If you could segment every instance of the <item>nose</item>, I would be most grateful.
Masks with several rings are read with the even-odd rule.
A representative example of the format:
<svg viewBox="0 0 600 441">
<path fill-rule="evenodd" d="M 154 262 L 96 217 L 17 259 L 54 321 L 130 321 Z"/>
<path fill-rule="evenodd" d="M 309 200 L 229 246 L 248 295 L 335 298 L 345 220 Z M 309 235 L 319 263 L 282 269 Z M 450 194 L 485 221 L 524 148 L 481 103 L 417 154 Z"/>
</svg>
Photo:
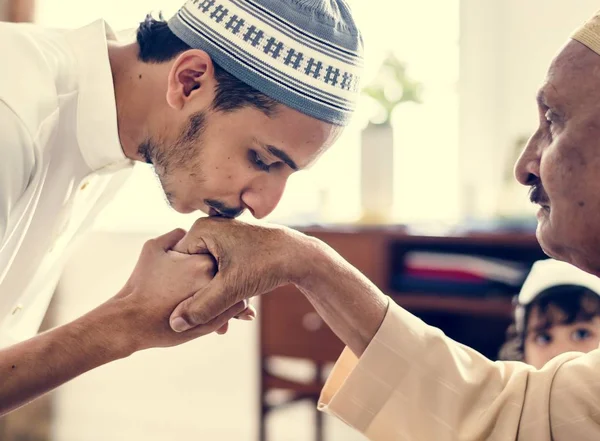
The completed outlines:
<svg viewBox="0 0 600 441">
<path fill-rule="evenodd" d="M 538 144 L 536 140 L 537 137 L 535 133 L 528 141 L 517 161 L 514 168 L 514 175 L 518 182 L 526 186 L 532 185 L 532 183 L 537 181 L 540 177 L 540 154 Z"/>
<path fill-rule="evenodd" d="M 255 183 L 243 192 L 241 198 L 243 203 L 250 211 L 256 219 L 262 219 L 271 213 L 276 207 L 280 201 L 286 185 L 287 178 L 278 178 L 272 180 Z"/>
</svg>

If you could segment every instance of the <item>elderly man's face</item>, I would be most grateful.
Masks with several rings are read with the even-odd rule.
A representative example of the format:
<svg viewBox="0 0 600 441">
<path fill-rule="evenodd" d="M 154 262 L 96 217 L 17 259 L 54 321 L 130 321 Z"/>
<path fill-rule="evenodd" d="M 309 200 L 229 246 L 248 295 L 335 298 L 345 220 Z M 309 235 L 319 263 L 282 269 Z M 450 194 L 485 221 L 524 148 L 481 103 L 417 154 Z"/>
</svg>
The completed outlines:
<svg viewBox="0 0 600 441">
<path fill-rule="evenodd" d="M 552 63 L 547 78 L 538 95 L 539 127 L 530 139 L 515 167 L 515 175 L 520 183 L 532 187 L 531 200 L 539 204 L 537 237 L 544 251 L 552 257 L 570 262 L 585 270 L 600 275 L 600 56 L 577 41 L 570 41 Z"/>
</svg>

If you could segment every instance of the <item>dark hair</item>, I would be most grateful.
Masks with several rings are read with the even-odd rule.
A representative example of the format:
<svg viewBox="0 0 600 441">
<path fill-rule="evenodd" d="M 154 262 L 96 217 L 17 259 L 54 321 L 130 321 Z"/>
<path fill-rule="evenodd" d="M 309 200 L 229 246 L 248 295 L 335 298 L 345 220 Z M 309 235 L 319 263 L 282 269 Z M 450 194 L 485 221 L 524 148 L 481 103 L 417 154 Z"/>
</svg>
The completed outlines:
<svg viewBox="0 0 600 441">
<path fill-rule="evenodd" d="M 590 321 L 596 316 L 600 316 L 600 296 L 586 287 L 575 285 L 559 285 L 544 289 L 530 304 L 523 306 L 517 306 L 517 308 L 524 308 L 522 323 L 512 322 L 507 331 L 507 339 L 501 348 L 499 354 L 499 359 L 520 361 L 524 361 L 524 347 L 529 320 L 532 311 L 536 306 L 542 319 L 538 330 L 545 330 L 555 325 L 568 325 L 578 322 Z"/>
<path fill-rule="evenodd" d="M 269 116 L 273 115 L 279 103 L 271 98 L 240 80 L 225 70 L 213 60 L 214 73 L 217 84 L 212 108 L 216 111 L 229 112 L 242 108 L 252 106 Z M 137 41 L 139 48 L 139 59 L 146 63 L 161 63 L 169 61 L 183 52 L 192 48 L 172 32 L 160 13 L 158 21 L 148 14 L 137 30 Z"/>
</svg>

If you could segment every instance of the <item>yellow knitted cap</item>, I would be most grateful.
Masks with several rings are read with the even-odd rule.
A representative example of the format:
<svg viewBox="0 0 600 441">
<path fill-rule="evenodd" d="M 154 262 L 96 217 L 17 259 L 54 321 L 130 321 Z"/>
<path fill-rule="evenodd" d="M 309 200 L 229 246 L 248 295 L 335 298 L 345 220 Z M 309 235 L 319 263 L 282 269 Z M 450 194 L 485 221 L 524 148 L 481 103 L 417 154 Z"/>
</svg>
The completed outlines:
<svg viewBox="0 0 600 441">
<path fill-rule="evenodd" d="M 571 34 L 571 38 L 583 44 L 595 52 L 600 55 L 600 10 L 595 15 L 575 31 Z"/>
</svg>

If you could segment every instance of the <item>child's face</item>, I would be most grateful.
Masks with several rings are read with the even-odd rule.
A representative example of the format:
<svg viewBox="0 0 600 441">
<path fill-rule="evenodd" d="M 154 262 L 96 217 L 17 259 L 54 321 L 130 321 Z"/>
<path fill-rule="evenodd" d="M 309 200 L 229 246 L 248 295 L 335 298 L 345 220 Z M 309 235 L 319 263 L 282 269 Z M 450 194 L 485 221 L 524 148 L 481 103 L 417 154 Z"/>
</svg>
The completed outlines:
<svg viewBox="0 0 600 441">
<path fill-rule="evenodd" d="M 600 342 L 600 316 L 595 316 L 589 321 L 579 321 L 567 325 L 555 324 L 546 329 L 540 329 L 540 325 L 543 324 L 543 317 L 541 317 L 538 307 L 534 305 L 530 314 L 524 348 L 525 362 L 539 369 L 543 367 L 546 363 L 558 355 L 567 352 L 573 351 L 586 353 L 599 348 Z"/>
</svg>

